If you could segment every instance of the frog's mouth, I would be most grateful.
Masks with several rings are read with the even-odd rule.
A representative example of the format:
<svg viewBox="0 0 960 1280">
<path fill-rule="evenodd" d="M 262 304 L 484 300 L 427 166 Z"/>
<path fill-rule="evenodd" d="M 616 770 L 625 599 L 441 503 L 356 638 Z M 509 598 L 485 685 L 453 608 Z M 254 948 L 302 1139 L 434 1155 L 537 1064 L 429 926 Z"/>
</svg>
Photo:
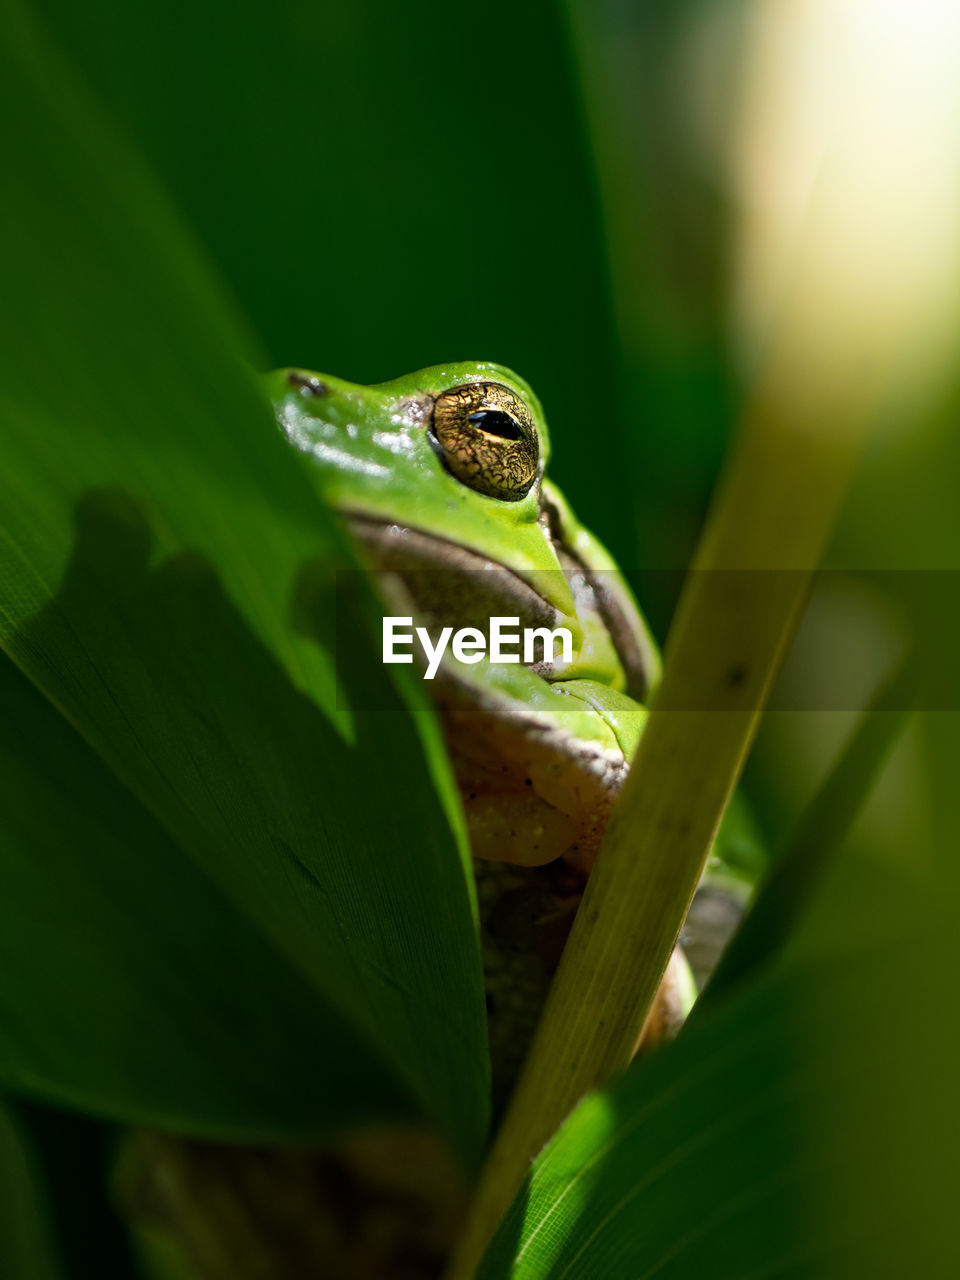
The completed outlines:
<svg viewBox="0 0 960 1280">
<path fill-rule="evenodd" d="M 435 626 L 476 627 L 486 634 L 492 616 L 518 617 L 520 628 L 548 627 L 552 630 L 563 625 L 579 633 L 578 619 L 560 611 L 517 572 L 477 552 L 408 525 L 380 520 L 365 514 L 346 513 L 348 531 L 367 549 L 377 570 L 399 576 L 429 629 Z"/>
<path fill-rule="evenodd" d="M 553 572 L 563 575 L 566 597 L 574 601 L 574 613 L 564 612 L 517 571 L 478 552 L 408 525 L 349 511 L 344 514 L 350 533 L 367 549 L 376 570 L 399 577 L 428 629 L 475 627 L 486 636 L 493 616 L 518 618 L 520 628 L 569 628 L 577 652 L 589 636 L 595 650 L 598 634 L 603 636 L 613 665 L 583 665 L 583 652 L 571 670 L 551 661 L 528 664 L 530 670 L 550 682 L 586 677 L 625 689 L 631 698 L 643 702 L 649 693 L 652 666 L 648 652 L 641 646 L 608 576 L 594 573 L 555 536 L 554 546 L 561 568 Z"/>
</svg>

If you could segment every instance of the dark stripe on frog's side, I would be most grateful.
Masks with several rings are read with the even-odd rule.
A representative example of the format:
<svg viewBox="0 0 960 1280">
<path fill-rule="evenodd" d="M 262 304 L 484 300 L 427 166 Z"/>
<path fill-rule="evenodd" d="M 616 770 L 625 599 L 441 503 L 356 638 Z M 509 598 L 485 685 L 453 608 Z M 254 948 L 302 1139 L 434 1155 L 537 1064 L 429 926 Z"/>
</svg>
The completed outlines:
<svg viewBox="0 0 960 1280">
<path fill-rule="evenodd" d="M 542 518 L 546 521 L 554 547 L 564 568 L 569 569 L 575 566 L 584 573 L 593 590 L 597 610 L 611 638 L 626 676 L 626 693 L 640 703 L 646 703 L 652 688 L 658 664 L 655 652 L 637 632 L 630 620 L 620 596 L 620 584 L 611 571 L 599 571 L 586 564 L 566 542 L 557 509 L 544 492 L 540 494 L 540 507 Z"/>
</svg>

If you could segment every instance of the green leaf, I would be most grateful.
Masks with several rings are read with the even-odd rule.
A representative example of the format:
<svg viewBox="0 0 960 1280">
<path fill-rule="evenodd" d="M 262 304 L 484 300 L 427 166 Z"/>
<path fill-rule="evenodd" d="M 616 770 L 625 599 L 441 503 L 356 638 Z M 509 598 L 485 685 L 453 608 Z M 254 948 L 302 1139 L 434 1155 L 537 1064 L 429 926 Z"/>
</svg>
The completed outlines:
<svg viewBox="0 0 960 1280">
<path fill-rule="evenodd" d="M 32 1016 L 27 993 L 0 1062 L 2 1080 L 124 1117 L 246 1136 L 272 1130 L 303 1137 L 355 1120 L 361 1092 L 377 1114 L 401 1105 L 435 1118 L 474 1156 L 485 1130 L 487 1088 L 481 975 L 464 840 L 451 777 L 434 723 L 412 686 L 395 692 L 348 601 L 345 643 L 333 652 L 334 570 L 349 562 L 298 458 L 286 448 L 249 368 L 250 346 L 154 182 L 15 5 L 0 58 L 0 101 L 20 122 L 2 136 L 0 159 L 11 191 L 0 216 L 0 262 L 5 283 L 0 328 L 1 500 L 0 641 L 15 663 L 63 719 L 50 776 L 30 778 L 56 736 L 48 715 L 42 735 L 25 752 L 0 866 L 0 934 L 14 940 L 9 963 L 48 994 Z M 35 861 L 63 841 L 75 863 L 46 878 L 51 926 L 67 912 L 81 874 L 89 891 L 68 934 L 16 926 L 15 895 L 35 903 L 43 888 Z M 8 695 L 25 723 L 43 718 L 25 688 Z M 129 1006 L 140 978 L 149 983 L 159 1004 Z M 168 1052 L 153 1060 L 135 1042 L 168 1039 Z M 69 983 L 75 1001 L 53 999 L 56 982 Z"/>
<path fill-rule="evenodd" d="M 334 1101 L 344 1125 L 410 1105 L 383 1061 L 332 1006 L 320 1001 L 304 974 L 238 910 L 8 659 L 0 659 L 0 773 L 4 780 L 0 969 L 18 980 L 0 982 L 0 1066 L 5 1084 L 95 1113 L 217 1136 L 241 1135 L 269 1140 L 329 1130 Z"/>
<path fill-rule="evenodd" d="M 35 1160 L 26 1137 L 8 1109 L 0 1104 L 0 1274 L 13 1280 L 62 1280 L 63 1274 L 51 1238 L 48 1206 Z"/>
<path fill-rule="evenodd" d="M 841 755 L 797 822 L 790 837 L 777 852 L 769 873 L 761 884 L 758 896 L 722 957 L 696 1007 L 696 1017 L 736 983 L 765 964 L 789 943 L 806 909 L 815 898 L 874 787 L 883 764 L 901 734 L 908 716 L 906 708 L 918 689 L 919 676 L 914 662 L 906 662 L 887 680 L 861 718 L 843 748 Z"/>
<path fill-rule="evenodd" d="M 620 1078 L 586 1098 L 539 1157 L 486 1253 L 477 1280 L 650 1280 L 794 1278 L 840 1280 L 855 1276 L 953 1275 L 960 1264 L 960 1245 L 952 1228 L 952 1173 L 960 1130 L 957 1084 L 960 1038 L 955 991 L 960 970 L 954 873 L 933 851 L 956 846 L 955 803 L 932 830 L 917 811 L 903 828 L 898 862 L 869 855 L 868 824 L 852 825 L 868 799 L 883 792 L 881 767 L 904 725 L 903 703 L 916 684 L 909 666 L 896 677 L 859 724 L 758 898 L 741 946 L 735 938 L 727 980 L 711 984 L 675 1043 L 633 1064 Z M 956 745 L 943 741 L 942 757 L 956 759 Z M 927 718 L 940 729 L 949 718 L 940 713 Z"/>
<path fill-rule="evenodd" d="M 48 1251 L 55 1249 L 67 1280 L 134 1280 L 142 1275 L 134 1254 L 127 1226 L 120 1217 L 113 1192 L 113 1172 L 118 1134 L 112 1125 L 60 1108 L 8 1096 L 4 1102 L 9 1117 L 20 1134 L 35 1172 L 35 1183 L 46 1207 L 44 1237 Z M 39 1280 L 30 1269 L 1 1272 L 25 1280 Z"/>
<path fill-rule="evenodd" d="M 815 1280 L 955 1274 L 960 1257 L 949 1202 L 958 1114 L 953 1057 L 942 1055 L 946 1042 L 955 1045 L 956 1017 L 947 1030 L 936 1025 L 938 995 L 928 982 L 933 954 L 920 934 L 910 946 L 857 955 L 835 954 L 830 962 L 769 976 L 686 1032 L 670 1048 L 632 1066 L 616 1083 L 586 1098 L 540 1157 L 497 1233 L 478 1272 L 478 1280 L 679 1280 L 708 1275 L 714 1280 L 758 1280 L 769 1277 Z"/>
</svg>

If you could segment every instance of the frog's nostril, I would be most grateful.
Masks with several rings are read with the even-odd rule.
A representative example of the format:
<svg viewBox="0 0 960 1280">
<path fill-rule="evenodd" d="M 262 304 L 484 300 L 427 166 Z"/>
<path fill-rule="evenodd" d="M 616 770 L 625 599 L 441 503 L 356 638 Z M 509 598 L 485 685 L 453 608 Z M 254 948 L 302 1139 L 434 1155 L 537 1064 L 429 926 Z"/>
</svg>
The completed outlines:
<svg viewBox="0 0 960 1280">
<path fill-rule="evenodd" d="M 303 396 L 319 398 L 330 394 L 330 387 L 315 375 L 302 373 L 296 370 L 290 370 L 287 374 L 287 381 L 290 386 L 299 389 Z"/>
<path fill-rule="evenodd" d="M 507 412 L 496 410 L 482 410 L 468 415 L 468 421 L 486 433 L 503 439 L 516 441 L 523 438 L 523 433 L 518 423 Z"/>
</svg>

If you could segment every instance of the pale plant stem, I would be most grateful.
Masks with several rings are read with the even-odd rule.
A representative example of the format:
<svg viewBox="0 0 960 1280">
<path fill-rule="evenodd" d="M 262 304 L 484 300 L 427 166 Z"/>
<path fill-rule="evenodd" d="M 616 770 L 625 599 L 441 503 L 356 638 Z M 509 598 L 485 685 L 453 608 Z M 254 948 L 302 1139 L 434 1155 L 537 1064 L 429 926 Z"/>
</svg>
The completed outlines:
<svg viewBox="0 0 960 1280">
<path fill-rule="evenodd" d="M 740 355 L 757 373 L 745 421 L 698 551 L 669 636 L 664 672 L 628 779 L 608 829 L 517 1088 L 480 1180 L 469 1220 L 449 1274 L 452 1280 L 472 1278 L 488 1240 L 537 1154 L 584 1094 L 628 1063 L 755 731 L 763 703 L 790 638 L 852 473 L 868 425 L 884 413 L 903 424 L 939 395 L 951 372 L 960 320 L 956 283 L 960 252 L 960 79 L 960 14 L 944 4 L 918 22 L 907 7 L 856 0 L 837 6 L 817 0 L 756 0 L 751 9 L 741 108 L 730 138 L 731 182 L 739 207 L 734 310 Z"/>
<path fill-rule="evenodd" d="M 758 398 L 749 416 L 683 592 L 667 648 L 664 671 L 632 769 L 609 826 L 521 1077 L 481 1178 L 468 1224 L 449 1274 L 452 1280 L 471 1278 L 488 1241 L 536 1155 L 585 1093 L 628 1064 L 673 948 L 726 805 L 755 732 L 765 698 L 792 634 L 856 457 L 861 433 L 850 417 L 828 436 L 774 414 L 765 398 Z"/>
</svg>

